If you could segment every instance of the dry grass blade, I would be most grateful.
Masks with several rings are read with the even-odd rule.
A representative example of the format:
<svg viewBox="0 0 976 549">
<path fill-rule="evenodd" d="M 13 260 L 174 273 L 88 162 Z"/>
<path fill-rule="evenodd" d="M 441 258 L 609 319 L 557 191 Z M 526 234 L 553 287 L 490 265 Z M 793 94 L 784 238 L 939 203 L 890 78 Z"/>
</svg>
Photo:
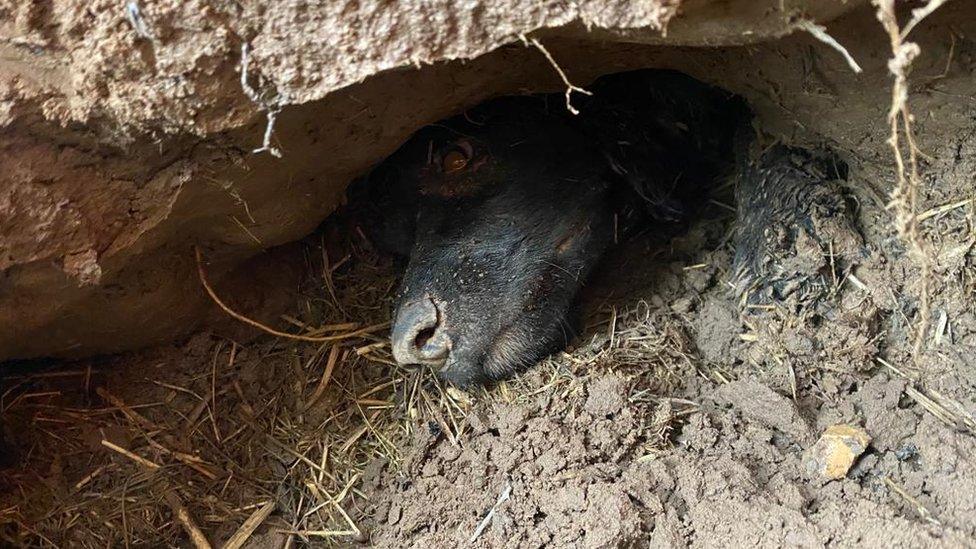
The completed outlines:
<svg viewBox="0 0 976 549">
<path fill-rule="evenodd" d="M 123 400 L 111 393 L 103 387 L 99 387 L 95 390 L 98 395 L 117 408 L 128 418 L 134 423 L 138 425 L 142 428 L 148 431 L 158 430 L 157 426 L 127 405 Z"/>
<path fill-rule="evenodd" d="M 151 470 L 160 469 L 159 465 L 147 459 L 137 455 L 107 440 L 102 439 L 101 442 L 102 445 L 126 457 L 136 463 Z"/>
<path fill-rule="evenodd" d="M 339 356 L 340 348 L 338 344 L 333 344 L 327 360 L 326 367 L 321 378 L 312 395 L 306 403 L 306 407 L 312 407 L 321 397 L 324 393 L 328 385 Z"/>
<path fill-rule="evenodd" d="M 270 515 L 274 510 L 276 506 L 275 501 L 270 501 L 261 506 L 252 513 L 238 529 L 226 542 L 221 549 L 238 549 L 244 545 L 250 538 L 253 533 Z"/>
<path fill-rule="evenodd" d="M 931 524 L 937 526 L 941 526 L 941 523 L 934 517 L 930 511 L 926 508 L 914 497 L 903 488 L 889 478 L 887 477 L 883 477 L 884 483 L 897 494 L 914 507 L 919 516 Z"/>
<path fill-rule="evenodd" d="M 905 389 L 905 394 L 911 398 L 923 408 L 945 424 L 962 431 L 967 431 L 976 437 L 976 419 L 965 408 L 962 404 L 936 391 L 908 385 Z M 912 383 L 918 384 L 916 380 L 881 357 L 876 357 L 877 361 L 894 373 Z"/>
<path fill-rule="evenodd" d="M 480 522 L 472 535 L 469 539 L 469 543 L 474 543 L 488 526 L 496 513 L 497 509 L 506 501 L 510 498 L 512 490 L 512 486 L 509 482 L 495 503 Z"/>
<path fill-rule="evenodd" d="M 279 331 L 239 313 L 230 308 L 216 293 L 209 282 L 203 264 L 202 254 L 199 248 L 195 247 L 195 255 L 198 268 L 198 274 L 200 281 L 209 297 L 213 300 L 216 305 L 233 318 L 269 334 L 278 337 L 300 341 L 315 342 L 321 342 L 336 341 L 358 337 L 375 332 L 389 326 L 389 321 L 385 322 L 347 333 L 329 336 L 309 336 L 284 332 Z"/>
</svg>

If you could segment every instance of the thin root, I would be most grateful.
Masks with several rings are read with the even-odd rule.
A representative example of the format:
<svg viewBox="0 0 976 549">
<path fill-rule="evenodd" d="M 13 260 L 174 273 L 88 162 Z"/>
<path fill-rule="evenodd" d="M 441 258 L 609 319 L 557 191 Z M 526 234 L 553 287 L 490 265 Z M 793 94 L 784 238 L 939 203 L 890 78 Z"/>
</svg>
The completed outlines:
<svg viewBox="0 0 976 549">
<path fill-rule="evenodd" d="M 586 95 L 593 96 L 592 92 L 575 85 L 571 82 L 563 69 L 558 64 L 554 58 L 546 48 L 535 38 L 528 38 L 523 35 L 520 37 L 527 46 L 530 44 L 536 48 L 545 56 L 562 80 L 566 87 L 565 95 L 567 110 L 574 115 L 578 115 L 579 111 L 571 104 L 571 93 L 576 92 Z"/>
</svg>

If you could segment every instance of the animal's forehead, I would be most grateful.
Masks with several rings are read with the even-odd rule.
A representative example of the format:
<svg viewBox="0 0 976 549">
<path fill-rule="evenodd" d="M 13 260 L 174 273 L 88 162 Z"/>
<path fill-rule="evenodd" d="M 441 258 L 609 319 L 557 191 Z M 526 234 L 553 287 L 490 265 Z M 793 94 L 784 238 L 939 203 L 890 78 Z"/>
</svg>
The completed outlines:
<svg viewBox="0 0 976 549">
<path fill-rule="evenodd" d="M 511 112 L 494 111 L 485 117 L 478 112 L 429 125 L 417 132 L 396 157 L 403 182 L 413 186 L 421 195 L 436 198 L 458 199 L 476 196 L 486 192 L 496 193 L 514 189 L 520 193 L 547 192 L 558 182 L 564 187 L 573 181 L 591 179 L 594 170 L 600 170 L 601 159 L 592 156 L 590 146 L 582 133 L 564 121 L 534 110 L 523 110 Z"/>
</svg>

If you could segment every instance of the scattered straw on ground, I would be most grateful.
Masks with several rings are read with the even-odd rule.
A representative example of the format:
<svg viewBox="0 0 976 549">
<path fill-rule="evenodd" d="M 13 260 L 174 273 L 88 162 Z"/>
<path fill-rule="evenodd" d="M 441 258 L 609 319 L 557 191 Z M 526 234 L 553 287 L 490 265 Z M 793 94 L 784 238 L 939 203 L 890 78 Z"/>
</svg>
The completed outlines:
<svg viewBox="0 0 976 549">
<path fill-rule="evenodd" d="M 648 453 L 666 445 L 673 420 L 695 408 L 695 403 L 664 398 L 679 381 L 679 371 L 696 368 L 684 330 L 675 319 L 642 303 L 622 311 L 605 310 L 589 321 L 588 332 L 597 334 L 574 350 L 551 357 L 538 367 L 543 383 L 515 379 L 479 396 L 442 385 L 428 370 L 399 367 L 392 359 L 385 331 L 372 329 L 387 322 L 395 283 L 392 266 L 368 252 L 360 241 L 348 244 L 349 256 L 333 264 L 322 246 L 310 246 L 309 272 L 320 273 L 301 290 L 300 314 L 281 318 L 292 326 L 287 338 L 266 338 L 247 345 L 202 334 L 181 347 L 74 365 L 66 369 L 7 376 L 2 401 L 4 418 L 17 431 L 16 447 L 28 449 L 30 468 L 9 470 L 0 478 L 5 496 L 0 504 L 0 539 L 21 546 L 177 545 L 243 547 L 255 536 L 275 536 L 284 544 L 340 545 L 369 537 L 361 523 L 371 503 L 358 486 L 368 466 L 379 458 L 397 468 L 402 460 L 401 449 L 417 429 L 437 429 L 453 444 L 461 444 L 466 426 L 465 416 L 476 398 L 523 399 L 544 391 L 563 395 L 580 389 L 595 369 L 616 369 L 632 378 L 632 399 L 666 412 L 649 414 L 650 427 L 660 436 Z M 201 280 L 218 303 L 223 303 L 208 282 L 201 257 Z"/>
</svg>

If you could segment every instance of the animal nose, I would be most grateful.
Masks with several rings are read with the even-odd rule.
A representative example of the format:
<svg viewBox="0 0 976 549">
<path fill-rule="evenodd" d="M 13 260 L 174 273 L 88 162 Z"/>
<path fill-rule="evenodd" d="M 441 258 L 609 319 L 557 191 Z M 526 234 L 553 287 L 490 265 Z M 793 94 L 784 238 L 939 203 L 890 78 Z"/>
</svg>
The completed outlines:
<svg viewBox="0 0 976 549">
<path fill-rule="evenodd" d="M 391 337 L 393 356 L 401 364 L 422 364 L 440 367 L 446 362 L 450 349 L 450 343 L 443 327 L 441 312 L 432 299 L 426 297 L 415 302 L 405 303 L 398 309 Z"/>
</svg>

